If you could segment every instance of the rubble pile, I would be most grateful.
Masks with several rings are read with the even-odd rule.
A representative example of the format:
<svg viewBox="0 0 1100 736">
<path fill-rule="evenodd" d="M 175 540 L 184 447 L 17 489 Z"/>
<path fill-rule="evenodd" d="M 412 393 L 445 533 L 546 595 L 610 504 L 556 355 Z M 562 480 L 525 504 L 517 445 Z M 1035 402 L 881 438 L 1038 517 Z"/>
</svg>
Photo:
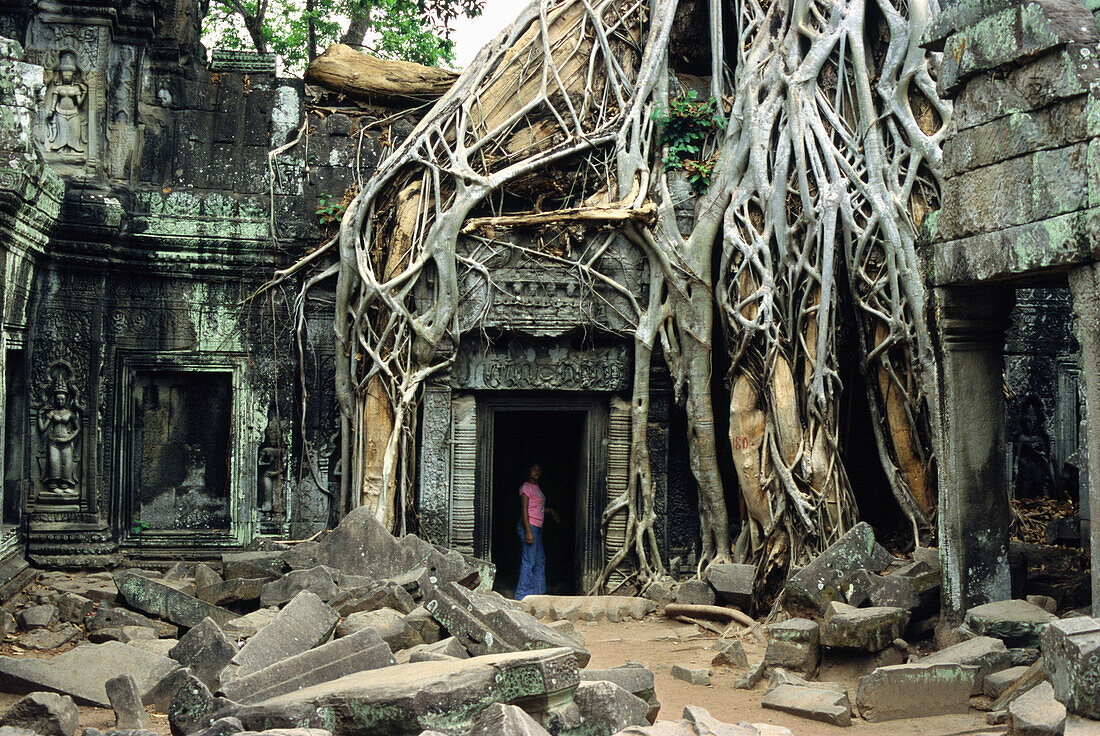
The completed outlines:
<svg viewBox="0 0 1100 736">
<path fill-rule="evenodd" d="M 344 734 L 583 734 L 599 736 L 652 727 L 659 711 L 652 672 L 641 665 L 585 670 L 590 655 L 570 623 L 544 624 L 518 604 L 492 592 L 492 565 L 427 543 L 412 535 L 396 540 L 365 510 L 358 510 L 324 537 L 280 549 L 227 553 L 218 560 L 175 564 L 163 572 L 135 569 L 74 575 L 44 571 L 36 583 L 4 604 L 3 633 L 14 633 L 13 656 L 0 656 L 0 681 L 31 693 L 0 715 L 4 736 L 74 736 L 78 729 L 76 703 L 114 709 L 117 727 L 106 736 L 151 736 L 147 707 L 167 715 L 173 736 L 228 736 L 261 732 L 273 736 L 340 736 Z M 655 608 L 651 600 L 608 597 L 571 602 L 529 601 L 576 620 L 640 618 Z M 711 718 L 700 710 L 669 728 L 692 734 L 690 723 Z M 28 650 L 58 650 L 51 658 L 17 656 Z M 784 732 L 742 726 L 744 734 Z M 103 736 L 91 728 L 83 736 Z"/>
</svg>

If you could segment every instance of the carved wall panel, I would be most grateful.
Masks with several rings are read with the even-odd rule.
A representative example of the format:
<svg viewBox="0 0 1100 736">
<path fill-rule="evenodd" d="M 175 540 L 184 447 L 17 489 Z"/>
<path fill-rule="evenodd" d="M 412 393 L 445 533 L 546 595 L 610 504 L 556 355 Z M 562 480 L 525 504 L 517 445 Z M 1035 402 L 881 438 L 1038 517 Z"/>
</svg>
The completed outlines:
<svg viewBox="0 0 1100 736">
<path fill-rule="evenodd" d="M 503 348 L 485 347 L 471 340 L 463 343 L 452 371 L 451 385 L 456 389 L 479 390 L 549 390 L 621 392 L 629 390 L 633 377 L 631 348 L 625 345 L 578 350 L 567 345 L 544 342 L 532 343 L 513 341 Z"/>
</svg>

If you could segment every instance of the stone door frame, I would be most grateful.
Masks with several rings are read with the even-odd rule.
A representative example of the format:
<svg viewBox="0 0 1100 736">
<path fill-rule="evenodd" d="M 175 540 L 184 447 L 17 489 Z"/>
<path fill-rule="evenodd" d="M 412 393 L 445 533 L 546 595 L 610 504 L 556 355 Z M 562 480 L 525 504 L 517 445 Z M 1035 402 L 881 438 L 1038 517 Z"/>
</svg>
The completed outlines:
<svg viewBox="0 0 1100 736">
<path fill-rule="evenodd" d="M 474 553 L 484 559 L 491 559 L 493 467 L 495 418 L 498 413 L 524 411 L 585 413 L 584 464 L 585 472 L 584 487 L 576 501 L 577 517 L 583 519 L 583 526 L 574 537 L 579 546 L 574 579 L 578 594 L 586 593 L 602 568 L 603 562 L 600 532 L 600 519 L 607 500 L 607 435 L 610 395 L 546 392 L 535 394 L 522 394 L 510 392 L 479 392 L 475 394 L 477 418 L 477 440 Z"/>
<path fill-rule="evenodd" d="M 257 404 L 254 393 L 244 379 L 247 359 L 241 355 L 204 353 L 168 354 L 128 352 L 119 356 L 119 375 L 120 389 L 117 394 L 116 453 L 111 518 L 120 546 L 151 548 L 237 548 L 249 541 L 254 531 L 251 522 L 255 502 L 256 470 L 254 465 L 258 444 L 252 415 Z M 134 531 L 132 497 L 133 486 L 132 468 L 135 410 L 133 392 L 138 373 L 217 373 L 229 375 L 231 383 L 229 457 L 229 526 L 227 530 L 154 530 Z"/>
</svg>

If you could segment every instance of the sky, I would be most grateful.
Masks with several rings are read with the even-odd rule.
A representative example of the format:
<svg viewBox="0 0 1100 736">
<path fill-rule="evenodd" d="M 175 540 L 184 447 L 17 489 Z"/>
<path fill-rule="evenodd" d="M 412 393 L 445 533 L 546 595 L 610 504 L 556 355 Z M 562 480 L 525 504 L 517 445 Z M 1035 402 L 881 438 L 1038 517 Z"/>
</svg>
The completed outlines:
<svg viewBox="0 0 1100 736">
<path fill-rule="evenodd" d="M 452 37 L 455 42 L 456 68 L 461 70 L 474 58 L 479 50 L 510 23 L 511 23 L 529 0 L 485 0 L 484 10 L 481 15 L 474 19 L 460 18 L 454 22 L 454 32 Z"/>
</svg>

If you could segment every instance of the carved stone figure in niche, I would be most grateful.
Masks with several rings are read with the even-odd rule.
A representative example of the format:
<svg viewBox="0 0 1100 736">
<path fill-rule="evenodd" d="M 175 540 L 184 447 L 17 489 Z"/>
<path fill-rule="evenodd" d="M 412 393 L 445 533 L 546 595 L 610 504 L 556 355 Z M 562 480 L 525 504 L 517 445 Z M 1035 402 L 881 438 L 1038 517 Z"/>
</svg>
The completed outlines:
<svg viewBox="0 0 1100 736">
<path fill-rule="evenodd" d="M 281 490 L 284 468 L 285 449 L 282 444 L 281 424 L 276 413 L 272 410 L 269 414 L 264 441 L 258 453 L 259 484 L 258 503 L 261 513 L 268 514 L 273 511 L 273 501 Z"/>
<path fill-rule="evenodd" d="M 47 87 L 45 100 L 48 150 L 63 154 L 86 154 L 88 141 L 86 104 L 89 88 L 82 81 L 83 75 L 77 63 L 76 55 L 70 51 L 64 51 Z"/>
<path fill-rule="evenodd" d="M 78 494 L 79 478 L 79 446 L 81 430 L 81 410 L 77 404 L 72 386 L 72 371 L 68 366 L 59 363 L 51 367 L 45 400 L 39 411 L 37 427 L 43 443 L 42 473 L 43 485 L 47 490 L 60 496 L 74 496 Z"/>
<path fill-rule="evenodd" d="M 1017 436 L 1013 449 L 1013 484 L 1015 498 L 1025 498 L 1052 497 L 1057 495 L 1058 488 L 1053 461 L 1052 445 L 1045 427 L 1045 414 L 1041 400 L 1033 394 L 1026 397 L 1021 406 Z"/>
</svg>

